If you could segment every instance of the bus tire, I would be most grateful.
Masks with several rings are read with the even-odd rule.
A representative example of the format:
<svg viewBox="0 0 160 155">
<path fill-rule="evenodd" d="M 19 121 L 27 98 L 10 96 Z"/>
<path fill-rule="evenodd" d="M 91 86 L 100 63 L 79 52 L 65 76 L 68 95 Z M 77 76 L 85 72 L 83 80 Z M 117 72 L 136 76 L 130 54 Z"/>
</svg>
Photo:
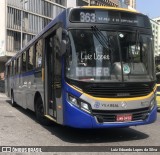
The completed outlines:
<svg viewBox="0 0 160 155">
<path fill-rule="evenodd" d="M 43 102 L 41 97 L 38 97 L 36 101 L 35 111 L 36 115 L 36 117 L 39 123 L 45 126 L 48 126 L 52 124 L 52 122 L 44 116 L 44 111 Z"/>
<path fill-rule="evenodd" d="M 15 92 L 11 91 L 11 103 L 12 107 L 15 107 L 16 106 L 16 102 L 14 100 L 14 93 Z"/>
</svg>

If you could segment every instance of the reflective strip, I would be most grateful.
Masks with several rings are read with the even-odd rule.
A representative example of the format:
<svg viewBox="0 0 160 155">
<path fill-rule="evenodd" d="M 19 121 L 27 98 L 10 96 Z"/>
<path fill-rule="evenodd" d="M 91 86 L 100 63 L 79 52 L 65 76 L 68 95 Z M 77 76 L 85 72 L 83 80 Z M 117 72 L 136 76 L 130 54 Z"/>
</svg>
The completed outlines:
<svg viewBox="0 0 160 155">
<path fill-rule="evenodd" d="M 44 116 L 52 121 L 56 122 L 56 120 L 52 117 L 48 115 L 46 115 Z"/>
</svg>

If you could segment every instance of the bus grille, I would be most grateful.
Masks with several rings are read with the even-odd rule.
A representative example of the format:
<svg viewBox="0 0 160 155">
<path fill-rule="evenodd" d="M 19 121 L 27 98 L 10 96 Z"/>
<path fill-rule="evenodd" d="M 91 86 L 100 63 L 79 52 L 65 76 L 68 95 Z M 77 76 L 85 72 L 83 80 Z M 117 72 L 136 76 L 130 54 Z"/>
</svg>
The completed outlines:
<svg viewBox="0 0 160 155">
<path fill-rule="evenodd" d="M 109 98 L 110 97 L 114 98 L 114 97 L 118 98 L 117 97 L 121 98 L 128 97 L 134 97 L 145 96 L 152 92 L 152 87 L 148 85 L 130 85 L 126 86 L 128 85 L 122 86 L 114 86 L 108 85 L 110 86 L 100 86 L 102 87 L 97 86 L 93 86 L 85 90 L 87 91 L 84 91 L 88 94 L 89 94 L 95 97 Z"/>
<path fill-rule="evenodd" d="M 100 123 L 107 122 L 116 122 L 116 116 L 119 115 L 128 114 L 132 114 L 132 121 L 138 121 L 147 119 L 149 111 L 149 108 L 142 108 L 142 109 L 126 110 L 115 111 L 111 110 L 113 111 L 101 110 L 92 110 L 92 115 L 98 119 L 96 120 Z"/>
</svg>

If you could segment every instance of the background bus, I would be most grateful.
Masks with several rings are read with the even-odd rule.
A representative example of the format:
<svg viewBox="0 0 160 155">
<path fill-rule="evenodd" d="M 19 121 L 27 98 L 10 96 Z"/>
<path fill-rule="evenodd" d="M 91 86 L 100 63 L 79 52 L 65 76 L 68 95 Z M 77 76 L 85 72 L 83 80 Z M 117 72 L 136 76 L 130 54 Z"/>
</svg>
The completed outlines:
<svg viewBox="0 0 160 155">
<path fill-rule="evenodd" d="M 15 102 L 24 108 L 29 109 L 36 112 L 37 119 L 43 124 L 48 124 L 48 119 L 60 124 L 78 128 L 97 128 L 120 127 L 125 127 L 152 123 L 156 120 L 157 112 L 157 107 L 155 99 L 156 83 L 154 68 L 154 58 L 152 32 L 150 22 L 148 17 L 142 14 L 125 9 L 108 7 L 90 7 L 73 8 L 67 9 L 63 12 L 55 19 L 38 35 L 24 48 L 6 63 L 6 94 L 11 97 L 12 105 L 15 105 Z"/>
</svg>

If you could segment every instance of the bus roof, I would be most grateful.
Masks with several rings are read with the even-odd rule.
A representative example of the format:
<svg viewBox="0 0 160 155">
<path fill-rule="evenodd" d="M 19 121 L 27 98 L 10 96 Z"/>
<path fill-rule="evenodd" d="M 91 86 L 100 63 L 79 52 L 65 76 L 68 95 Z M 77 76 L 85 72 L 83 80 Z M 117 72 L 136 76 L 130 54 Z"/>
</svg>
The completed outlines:
<svg viewBox="0 0 160 155">
<path fill-rule="evenodd" d="M 88 8 L 95 9 L 104 9 L 111 10 L 124 11 L 131 12 L 138 13 L 140 13 L 135 10 L 133 10 L 125 8 L 114 7 L 110 7 L 106 6 L 108 7 L 102 6 L 83 6 L 80 8 L 86 8 L 90 9 Z"/>
</svg>

